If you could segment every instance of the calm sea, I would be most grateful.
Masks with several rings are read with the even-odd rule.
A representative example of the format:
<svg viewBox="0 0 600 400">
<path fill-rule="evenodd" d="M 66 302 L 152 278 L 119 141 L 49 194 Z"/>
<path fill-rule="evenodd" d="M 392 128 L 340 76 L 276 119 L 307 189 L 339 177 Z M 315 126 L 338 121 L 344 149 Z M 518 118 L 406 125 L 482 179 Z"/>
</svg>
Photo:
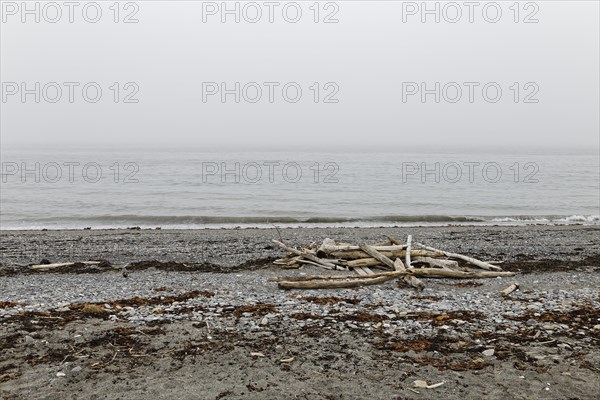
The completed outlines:
<svg viewBox="0 0 600 400">
<path fill-rule="evenodd" d="M 129 149 L 30 150 L 2 149 L 2 177 L 0 195 L 0 229 L 122 228 L 127 227 L 197 228 L 283 226 L 377 226 L 475 224 L 525 224 L 534 223 L 557 224 L 600 224 L 599 158 L 597 152 L 553 151 L 549 152 L 453 151 L 351 152 L 339 153 L 317 152 L 231 152 L 184 149 L 143 150 Z"/>
</svg>

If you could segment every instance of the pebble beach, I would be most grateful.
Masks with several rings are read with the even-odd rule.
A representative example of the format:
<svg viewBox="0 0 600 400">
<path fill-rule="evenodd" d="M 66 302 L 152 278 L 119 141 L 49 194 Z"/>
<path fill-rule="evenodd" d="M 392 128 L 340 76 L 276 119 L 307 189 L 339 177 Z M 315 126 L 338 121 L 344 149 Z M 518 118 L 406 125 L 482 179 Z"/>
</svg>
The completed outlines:
<svg viewBox="0 0 600 400">
<path fill-rule="evenodd" d="M 398 399 L 457 398 L 592 399 L 600 392 L 600 227 L 535 225 L 523 227 L 467 226 L 397 228 L 249 229 L 213 230 L 137 230 L 1 231 L 0 273 L 0 397 L 8 399 L 94 398 L 98 399 L 191 398 L 215 399 L 262 398 L 351 399 L 365 398 Z M 358 289 L 281 290 L 270 277 L 323 274 L 323 270 L 311 265 L 289 271 L 271 263 L 284 254 L 270 240 L 282 239 L 291 247 L 329 239 L 352 242 L 377 242 L 389 235 L 400 237 L 409 233 L 421 242 L 481 259 L 502 261 L 503 270 L 517 272 L 516 276 L 487 279 L 426 279 L 423 292 L 394 281 Z M 52 263 L 103 260 L 102 264 L 42 271 L 29 268 L 43 260 Z M 520 287 L 508 297 L 500 296 L 500 291 L 514 282 Z"/>
</svg>

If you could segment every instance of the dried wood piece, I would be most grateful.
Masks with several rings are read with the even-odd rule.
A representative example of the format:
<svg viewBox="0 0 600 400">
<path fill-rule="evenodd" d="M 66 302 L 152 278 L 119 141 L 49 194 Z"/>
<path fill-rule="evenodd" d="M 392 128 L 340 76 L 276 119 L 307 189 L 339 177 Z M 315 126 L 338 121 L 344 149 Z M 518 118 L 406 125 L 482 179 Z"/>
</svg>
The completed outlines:
<svg viewBox="0 0 600 400">
<path fill-rule="evenodd" d="M 325 238 L 322 243 L 320 247 L 318 248 L 317 253 L 318 256 L 323 256 L 327 254 L 328 252 L 327 250 L 328 248 L 336 246 L 336 244 L 334 240 L 330 238 Z"/>
<path fill-rule="evenodd" d="M 34 265 L 30 266 L 30 268 L 35 270 L 50 269 L 58 268 L 60 267 L 71 266 L 75 264 L 74 262 L 67 262 L 65 263 L 60 263 L 44 264 Z"/>
<path fill-rule="evenodd" d="M 425 284 L 420 280 L 414 276 L 408 275 L 403 277 L 403 279 L 407 284 L 420 290 L 422 290 L 425 288 Z M 402 262 L 400 258 L 396 258 L 394 264 L 396 271 L 400 271 L 402 272 L 406 271 L 406 269 Z M 412 268 L 411 271 L 412 273 Z"/>
<path fill-rule="evenodd" d="M 31 264 L 30 269 L 36 270 L 40 270 L 51 269 L 62 267 L 67 267 L 72 266 L 76 264 L 76 262 L 66 262 L 64 263 L 60 263 L 42 264 L 32 265 Z M 98 265 L 102 262 L 98 261 L 85 261 L 80 263 L 87 265 Z"/>
<path fill-rule="evenodd" d="M 345 288 L 352 288 L 364 286 L 380 284 L 393 279 L 397 276 L 389 275 L 384 276 L 370 277 L 368 278 L 348 280 L 323 280 L 301 281 L 278 281 L 278 287 L 285 289 L 322 289 Z"/>
<path fill-rule="evenodd" d="M 368 267 L 363 267 L 363 269 L 366 273 L 367 272 L 368 275 L 371 275 L 376 274 Z"/>
<path fill-rule="evenodd" d="M 373 247 L 365 243 L 363 243 L 359 245 L 360 249 L 383 264 L 387 266 L 391 269 L 394 270 L 394 262 L 389 258 L 381 253 Z"/>
<path fill-rule="evenodd" d="M 388 236 L 388 238 L 389 242 L 395 245 L 402 245 L 402 244 L 398 239 L 393 236 Z"/>
<path fill-rule="evenodd" d="M 405 271 L 406 269 L 400 258 L 396 258 L 394 262 L 394 269 L 397 271 Z"/>
<path fill-rule="evenodd" d="M 428 257 L 415 257 L 413 263 L 424 263 L 428 264 L 433 267 L 438 267 L 448 269 L 455 268 L 459 266 L 458 262 L 454 260 L 439 259 Z"/>
<path fill-rule="evenodd" d="M 278 265 L 292 265 L 296 263 L 301 259 L 302 259 L 302 256 L 297 256 L 293 257 L 286 257 L 278 259 L 274 261 L 273 260 L 273 264 Z"/>
<path fill-rule="evenodd" d="M 428 246 L 419 243 L 415 243 L 419 246 L 427 250 L 434 252 L 440 252 L 447 257 L 461 259 L 479 267 L 486 270 L 497 271 L 503 271 L 500 267 L 478 260 L 474 258 L 459 254 L 444 251 Z"/>
<path fill-rule="evenodd" d="M 347 266 L 352 268 L 367 267 L 378 267 L 385 268 L 379 261 L 373 258 L 369 257 L 370 258 L 365 258 L 353 260 L 351 260 L 347 262 Z"/>
<path fill-rule="evenodd" d="M 287 265 L 284 265 L 280 268 L 285 269 L 298 269 L 302 267 L 302 264 L 298 262 L 299 263 L 295 263 Z"/>
<path fill-rule="evenodd" d="M 503 271 L 495 272 L 497 271 L 466 271 L 468 272 L 461 271 L 447 270 L 436 268 L 417 268 L 407 271 L 416 276 L 434 278 L 448 278 L 471 279 L 491 278 L 500 277 L 508 277 L 517 275 L 513 272 Z"/>
<path fill-rule="evenodd" d="M 353 245 L 347 244 L 336 244 L 332 239 L 326 238 L 323 242 L 319 248 L 319 252 L 330 254 L 334 252 L 345 251 L 352 251 L 361 250 L 360 246 Z M 370 246 L 379 251 L 398 251 L 403 250 L 407 247 L 404 245 L 376 244 Z"/>
<path fill-rule="evenodd" d="M 519 285 L 516 283 L 514 283 L 504 289 L 500 292 L 503 297 L 507 297 L 508 296 L 513 292 L 519 288 Z"/>
<path fill-rule="evenodd" d="M 320 258 L 315 255 L 305 251 L 304 252 L 288 246 L 278 241 L 273 239 L 272 242 L 276 244 L 290 253 L 297 255 L 314 262 L 327 269 L 337 269 L 336 265 L 326 260 Z"/>
<path fill-rule="evenodd" d="M 349 260 L 354 259 L 369 258 L 368 254 L 361 250 L 346 250 L 342 251 L 336 251 L 329 254 L 335 257 L 341 259 Z M 432 257 L 439 257 L 445 255 L 440 251 L 433 251 L 417 249 L 413 249 L 411 252 L 411 256 L 415 257 L 419 256 Z M 375 248 L 378 251 L 383 255 L 389 258 L 392 257 L 404 257 L 406 254 L 406 250 L 394 250 L 390 251 L 384 250 L 378 250 Z"/>
<path fill-rule="evenodd" d="M 366 267 L 357 267 L 353 269 L 357 274 L 362 275 L 373 275 L 374 273 L 370 268 Z"/>
<path fill-rule="evenodd" d="M 418 268 L 404 271 L 392 271 L 370 275 L 369 278 L 373 278 L 385 276 L 397 277 L 408 276 L 413 276 L 435 278 L 448 278 L 471 279 L 476 279 L 515 276 L 517 273 L 505 271 L 498 272 L 486 271 L 472 272 L 454 271 L 450 271 L 437 268 Z M 366 277 L 359 275 L 318 275 L 310 276 L 305 276 L 274 277 L 267 279 L 270 281 L 301 281 L 324 280 L 363 279 Z"/>
<path fill-rule="evenodd" d="M 301 258 L 302 259 L 298 260 L 298 263 L 303 264 L 308 264 L 317 266 L 323 268 L 331 270 L 335 269 L 334 268 L 323 265 L 312 261 Z"/>
<path fill-rule="evenodd" d="M 412 246 L 412 235 L 408 235 L 407 239 L 406 252 L 405 258 L 406 264 L 406 268 L 412 268 L 411 263 L 411 254 L 410 254 Z"/>
<path fill-rule="evenodd" d="M 366 279 L 364 275 L 352 275 L 347 274 L 343 275 L 308 275 L 298 276 L 276 277 L 272 277 L 267 280 L 276 282 L 283 281 L 292 281 L 297 282 L 301 281 L 324 280 Z M 369 276 L 369 278 L 373 278 L 385 276 L 391 276 L 395 277 L 407 275 L 411 273 L 409 272 L 390 271 L 392 272 L 379 273 Z"/>
</svg>

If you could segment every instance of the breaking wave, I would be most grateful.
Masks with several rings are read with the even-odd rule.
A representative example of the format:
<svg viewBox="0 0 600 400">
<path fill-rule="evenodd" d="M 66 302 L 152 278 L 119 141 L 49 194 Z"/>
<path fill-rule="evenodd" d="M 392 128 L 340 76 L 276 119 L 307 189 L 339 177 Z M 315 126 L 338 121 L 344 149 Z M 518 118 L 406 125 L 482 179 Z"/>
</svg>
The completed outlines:
<svg viewBox="0 0 600 400">
<path fill-rule="evenodd" d="M 573 224 L 600 225 L 600 215 L 542 216 L 464 216 L 434 215 L 345 217 L 327 216 L 304 217 L 284 216 L 153 216 L 141 215 L 103 215 L 101 216 L 83 216 L 51 217 L 41 218 L 34 221 L 23 221 L 20 225 L 2 226 L 2 230 L 18 230 L 47 228 L 52 229 L 80 229 L 88 227 L 96 229 L 113 229 L 134 227 L 147 228 L 199 229 L 206 228 L 261 228 L 277 226 L 286 227 L 369 227 L 468 225 L 526 225 L 535 224 L 566 225 Z"/>
</svg>

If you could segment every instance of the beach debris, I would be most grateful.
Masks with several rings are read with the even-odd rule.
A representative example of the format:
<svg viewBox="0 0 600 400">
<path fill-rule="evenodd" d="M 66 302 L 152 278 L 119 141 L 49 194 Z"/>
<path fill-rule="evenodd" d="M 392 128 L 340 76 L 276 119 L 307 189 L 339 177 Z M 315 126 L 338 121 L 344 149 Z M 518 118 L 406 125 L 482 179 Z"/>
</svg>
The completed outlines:
<svg viewBox="0 0 600 400">
<path fill-rule="evenodd" d="M 445 381 L 443 381 L 441 382 L 427 386 L 428 389 L 433 389 L 441 386 L 445 384 Z"/>
<path fill-rule="evenodd" d="M 429 385 L 427 382 L 428 381 L 420 380 L 415 380 L 413 383 L 414 387 L 421 388 L 429 389 L 433 389 L 441 386 L 445 384 L 445 381 L 444 381 L 434 384 Z"/>
<path fill-rule="evenodd" d="M 440 252 L 447 257 L 460 259 L 466 261 L 471 264 L 478 266 L 478 267 L 486 270 L 501 271 L 502 269 L 498 266 L 463 255 L 456 253 L 447 252 L 433 248 L 433 247 L 426 246 L 422 244 L 417 244 L 421 247 L 427 250 L 435 252 Z"/>
<path fill-rule="evenodd" d="M 33 265 L 29 267 L 34 270 L 39 270 L 52 269 L 62 267 L 69 267 L 75 265 L 75 263 L 73 262 L 57 263 L 46 263 L 42 262 L 41 264 Z"/>
<path fill-rule="evenodd" d="M 76 268 L 83 269 L 88 267 L 95 268 L 104 268 L 112 266 L 108 261 L 102 260 L 94 260 L 79 262 L 73 262 L 51 263 L 47 260 L 43 259 L 40 264 L 34 264 L 29 266 L 30 269 L 36 271 L 44 271 L 56 269 L 69 268 Z"/>
<path fill-rule="evenodd" d="M 422 291 L 426 286 L 420 278 L 480 279 L 515 276 L 515 273 L 503 271 L 499 266 L 464 255 L 445 251 L 413 241 L 412 234 L 408 236 L 405 244 L 394 237 L 388 237 L 386 242 L 374 244 L 362 243 L 356 245 L 336 241 L 326 237 L 320 245 L 312 244 L 299 249 L 291 247 L 279 240 L 273 240 L 273 243 L 288 252 L 287 256 L 273 262 L 285 269 L 301 268 L 303 264 L 309 264 L 331 271 L 352 271 L 356 275 L 342 274 L 305 276 L 275 277 L 268 280 L 278 282 L 278 286 L 283 289 L 321 289 L 352 288 L 380 284 L 395 279 L 400 279 L 408 285 Z M 502 292 L 512 288 L 506 295 L 517 289 L 516 283 Z M 467 265 L 476 266 L 478 270 L 470 270 Z M 386 271 L 376 273 L 374 269 Z"/>
<path fill-rule="evenodd" d="M 503 297 L 507 297 L 513 292 L 519 288 L 519 285 L 516 283 L 514 283 L 504 289 L 500 292 Z"/>
</svg>

